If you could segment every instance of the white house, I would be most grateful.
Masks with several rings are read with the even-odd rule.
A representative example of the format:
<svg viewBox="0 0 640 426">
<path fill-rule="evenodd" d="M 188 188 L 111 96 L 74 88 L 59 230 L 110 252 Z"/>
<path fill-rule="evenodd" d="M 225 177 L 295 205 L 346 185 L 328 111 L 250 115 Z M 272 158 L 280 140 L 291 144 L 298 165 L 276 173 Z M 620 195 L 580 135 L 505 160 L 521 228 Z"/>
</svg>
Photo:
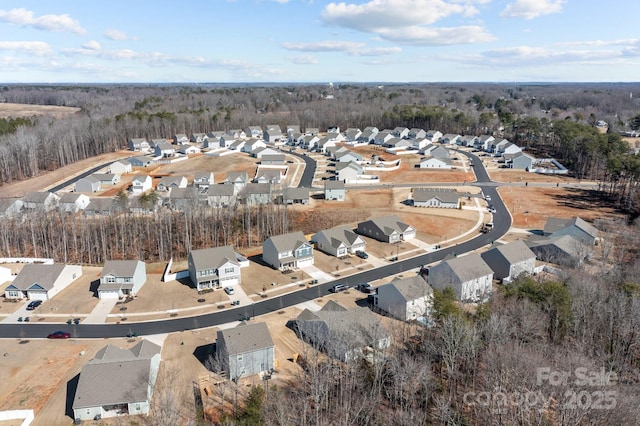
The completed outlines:
<svg viewBox="0 0 640 426">
<path fill-rule="evenodd" d="M 496 244 L 490 249 L 480 254 L 482 259 L 489 265 L 494 272 L 494 278 L 501 280 L 510 281 L 516 278 L 523 273 L 531 275 L 534 273 L 536 257 L 535 253 L 521 240 L 518 240 L 507 244 Z"/>
<path fill-rule="evenodd" d="M 131 191 L 135 194 L 139 194 L 151 189 L 153 182 L 151 176 L 147 175 L 137 175 L 132 179 L 131 184 Z"/>
<path fill-rule="evenodd" d="M 5 288 L 5 297 L 8 299 L 20 299 L 27 298 L 30 300 L 39 300 L 46 301 L 51 299 L 58 293 L 63 290 L 83 274 L 82 267 L 78 265 L 52 264 L 26 264 L 15 278 L 12 283 Z"/>
<path fill-rule="evenodd" d="M 494 272 L 479 254 L 474 253 L 445 260 L 434 266 L 428 268 L 428 281 L 432 288 L 442 290 L 446 288 L 452 288 L 455 294 L 457 300 L 464 302 L 480 302 L 484 301 L 490 297 L 492 293 L 492 283 Z"/>
<path fill-rule="evenodd" d="M 117 174 L 119 175 L 132 172 L 132 166 L 131 162 L 126 159 L 121 159 L 123 160 L 117 160 L 110 164 L 109 168 L 109 172 L 113 174 Z"/>
<path fill-rule="evenodd" d="M 426 207 L 449 208 L 456 209 L 460 207 L 459 194 L 454 189 L 430 188 L 415 188 L 413 191 L 413 205 L 416 207 Z"/>
<path fill-rule="evenodd" d="M 312 238 L 318 249 L 328 254 L 338 257 L 343 257 L 350 254 L 354 254 L 358 251 L 365 251 L 366 245 L 366 241 L 360 236 L 347 227 L 337 227 L 317 232 Z"/>
<path fill-rule="evenodd" d="M 421 159 L 419 164 L 419 168 L 424 169 L 426 168 L 431 169 L 452 169 L 452 161 L 448 158 L 441 158 L 429 156 Z"/>
<path fill-rule="evenodd" d="M 121 298 L 129 295 L 133 296 L 137 294 L 147 280 L 146 267 L 145 263 L 139 260 L 107 260 L 104 264 L 100 278 L 100 283 L 97 290 L 99 299 L 110 298 Z"/>
<path fill-rule="evenodd" d="M 59 201 L 59 206 L 62 210 L 66 212 L 75 213 L 86 208 L 90 201 L 90 198 L 85 194 L 69 192 L 64 194 Z"/>
<path fill-rule="evenodd" d="M 381 310 L 387 313 L 392 317 L 402 321 L 422 320 L 429 316 L 432 307 L 433 299 L 433 290 L 421 275 L 417 275 L 409 277 L 395 280 L 389 283 L 381 285 L 377 287 L 376 307 Z"/>
</svg>

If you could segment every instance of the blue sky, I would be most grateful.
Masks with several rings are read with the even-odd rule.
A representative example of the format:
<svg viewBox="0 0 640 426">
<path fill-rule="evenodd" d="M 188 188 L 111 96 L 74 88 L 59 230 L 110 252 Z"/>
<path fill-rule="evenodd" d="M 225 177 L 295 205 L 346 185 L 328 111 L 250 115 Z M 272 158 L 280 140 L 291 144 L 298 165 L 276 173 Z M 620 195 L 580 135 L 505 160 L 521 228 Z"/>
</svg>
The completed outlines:
<svg viewBox="0 0 640 426">
<path fill-rule="evenodd" d="M 213 0 L 149 1 L 5 0 L 0 5 L 0 83 L 95 82 L 374 82 L 487 82 L 540 81 L 612 82 L 640 80 L 640 34 L 637 21 L 640 14 L 640 2 L 573 0 L 351 0 L 340 2 L 309 0 Z"/>
</svg>

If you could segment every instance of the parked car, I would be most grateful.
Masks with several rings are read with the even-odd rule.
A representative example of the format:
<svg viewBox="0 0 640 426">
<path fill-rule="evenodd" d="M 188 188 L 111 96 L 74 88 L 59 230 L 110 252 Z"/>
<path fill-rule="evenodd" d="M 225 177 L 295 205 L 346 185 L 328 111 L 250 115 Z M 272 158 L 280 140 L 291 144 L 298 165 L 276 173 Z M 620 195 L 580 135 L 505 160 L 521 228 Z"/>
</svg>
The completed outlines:
<svg viewBox="0 0 640 426">
<path fill-rule="evenodd" d="M 364 293 L 368 293 L 367 294 L 376 292 L 376 288 L 372 286 L 368 283 L 362 283 L 357 286 L 357 289 Z"/>
<path fill-rule="evenodd" d="M 57 331 L 50 333 L 47 337 L 47 338 L 52 339 L 67 339 L 71 337 L 70 333 L 62 331 Z"/>
<path fill-rule="evenodd" d="M 366 259 L 368 258 L 368 254 L 365 251 L 359 250 L 355 252 L 356 256 L 362 259 Z"/>
<path fill-rule="evenodd" d="M 334 293 L 338 293 L 339 292 L 348 290 L 349 287 L 347 285 L 341 284 L 336 284 L 331 287 L 330 291 Z"/>
<path fill-rule="evenodd" d="M 42 301 L 40 300 L 36 300 L 32 301 L 28 304 L 26 309 L 29 310 L 33 310 L 35 309 L 42 304 Z"/>
<path fill-rule="evenodd" d="M 485 195 L 485 200 L 487 201 L 491 201 L 491 196 L 489 195 Z"/>
<path fill-rule="evenodd" d="M 496 213 L 496 209 L 492 207 L 489 207 L 488 210 L 489 213 Z"/>
<path fill-rule="evenodd" d="M 233 295 L 235 292 L 234 288 L 229 286 L 224 288 L 225 293 L 227 293 L 229 295 Z"/>
</svg>

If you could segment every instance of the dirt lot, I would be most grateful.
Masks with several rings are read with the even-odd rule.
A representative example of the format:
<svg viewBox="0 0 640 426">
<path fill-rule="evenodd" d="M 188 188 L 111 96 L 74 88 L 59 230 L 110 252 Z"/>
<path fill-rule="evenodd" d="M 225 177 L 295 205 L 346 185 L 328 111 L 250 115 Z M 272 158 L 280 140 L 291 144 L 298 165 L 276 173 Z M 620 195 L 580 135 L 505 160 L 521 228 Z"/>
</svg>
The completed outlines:
<svg viewBox="0 0 640 426">
<path fill-rule="evenodd" d="M 81 112 L 81 108 L 57 106 L 24 104 L 6 103 L 0 103 L 0 118 L 11 118 L 41 116 L 50 116 L 56 118 L 61 118 Z"/>
</svg>

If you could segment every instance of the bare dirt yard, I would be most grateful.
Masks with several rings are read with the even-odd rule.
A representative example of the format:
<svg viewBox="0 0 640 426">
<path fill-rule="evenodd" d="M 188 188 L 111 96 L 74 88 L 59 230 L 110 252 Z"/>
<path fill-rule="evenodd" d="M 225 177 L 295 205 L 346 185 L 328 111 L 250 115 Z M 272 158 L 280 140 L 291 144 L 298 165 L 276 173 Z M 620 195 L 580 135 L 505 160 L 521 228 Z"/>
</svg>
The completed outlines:
<svg viewBox="0 0 640 426">
<path fill-rule="evenodd" d="M 63 118 L 80 112 L 82 108 L 58 106 L 44 105 L 21 104 L 11 103 L 0 103 L 0 118 L 25 118 L 37 116 L 50 116 L 54 118 Z"/>
</svg>

